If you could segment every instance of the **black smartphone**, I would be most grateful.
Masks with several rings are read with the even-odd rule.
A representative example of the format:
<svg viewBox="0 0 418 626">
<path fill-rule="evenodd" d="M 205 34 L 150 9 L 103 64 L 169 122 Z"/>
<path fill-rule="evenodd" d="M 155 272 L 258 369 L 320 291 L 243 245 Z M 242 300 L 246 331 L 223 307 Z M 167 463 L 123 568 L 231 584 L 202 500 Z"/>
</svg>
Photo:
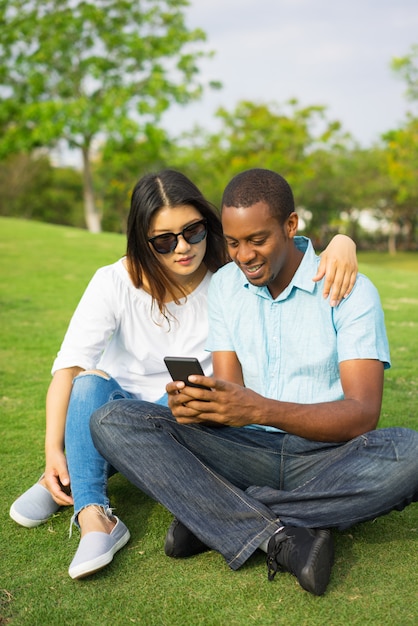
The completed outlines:
<svg viewBox="0 0 418 626">
<path fill-rule="evenodd" d="M 188 376 L 192 374 L 205 375 L 200 363 L 197 358 L 185 357 L 174 357 L 168 356 L 164 357 L 164 361 L 171 376 L 174 381 L 183 381 L 187 386 L 196 387 L 204 389 L 210 389 L 202 385 L 195 384 L 188 381 Z"/>
</svg>

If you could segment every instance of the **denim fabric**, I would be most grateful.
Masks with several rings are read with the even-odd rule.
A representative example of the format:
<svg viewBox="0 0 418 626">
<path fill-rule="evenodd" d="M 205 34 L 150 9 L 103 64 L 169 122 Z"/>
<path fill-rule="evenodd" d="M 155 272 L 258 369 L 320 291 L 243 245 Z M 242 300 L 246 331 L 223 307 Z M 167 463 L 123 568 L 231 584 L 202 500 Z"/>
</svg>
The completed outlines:
<svg viewBox="0 0 418 626">
<path fill-rule="evenodd" d="M 168 509 L 207 545 L 221 553 L 232 569 L 238 569 L 248 558 L 281 524 L 307 527 L 346 528 L 355 523 L 371 519 L 395 509 L 400 510 L 418 498 L 418 432 L 401 428 L 379 429 L 342 444 L 313 442 L 288 434 L 227 427 L 216 428 L 177 424 L 170 411 L 154 404 L 135 400 L 121 400 L 107 404 L 92 415 L 91 428 L 94 443 L 106 459 L 133 483 Z"/>
<path fill-rule="evenodd" d="M 107 479 L 114 471 L 96 449 L 91 438 L 89 424 L 90 416 L 94 411 L 108 402 L 113 400 L 132 397 L 130 393 L 122 389 L 116 380 L 110 377 L 106 377 L 93 373 L 86 373 L 74 378 L 67 414 L 65 434 L 65 443 L 67 460 L 71 483 L 71 488 L 74 501 L 74 508 L 75 518 L 82 509 L 89 505 L 95 504 L 107 508 L 109 504 L 107 493 Z M 157 403 L 167 406 L 167 393 Z"/>
</svg>

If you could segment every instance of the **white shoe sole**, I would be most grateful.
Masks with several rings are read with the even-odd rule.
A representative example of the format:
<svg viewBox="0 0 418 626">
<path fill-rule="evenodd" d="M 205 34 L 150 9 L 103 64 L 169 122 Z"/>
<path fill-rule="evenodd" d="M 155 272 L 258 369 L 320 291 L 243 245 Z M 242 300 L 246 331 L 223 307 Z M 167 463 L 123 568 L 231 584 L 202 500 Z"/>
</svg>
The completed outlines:
<svg viewBox="0 0 418 626">
<path fill-rule="evenodd" d="M 18 524 L 24 527 L 29 528 L 33 528 L 43 524 L 47 522 L 50 516 L 44 519 L 36 520 L 28 518 L 22 515 L 15 509 L 14 504 L 12 504 L 9 513 L 10 517 Z"/>
<path fill-rule="evenodd" d="M 27 528 L 34 528 L 48 521 L 52 515 L 58 511 L 60 507 L 53 499 L 47 488 L 37 482 L 14 501 L 11 506 L 9 512 L 10 517 L 18 524 Z"/>
</svg>

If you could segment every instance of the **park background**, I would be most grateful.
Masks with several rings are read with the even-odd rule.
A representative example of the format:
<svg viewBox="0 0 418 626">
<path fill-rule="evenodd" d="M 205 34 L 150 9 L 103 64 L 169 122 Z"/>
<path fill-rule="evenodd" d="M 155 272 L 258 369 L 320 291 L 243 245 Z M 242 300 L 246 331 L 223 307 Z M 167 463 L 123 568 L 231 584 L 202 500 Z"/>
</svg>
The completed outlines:
<svg viewBox="0 0 418 626">
<path fill-rule="evenodd" d="M 2 0 L 0 8 L 0 216 L 19 217 L 99 231 L 125 232 L 131 189 L 143 173 L 166 167 L 177 168 L 190 176 L 212 203 L 219 207 L 225 183 L 238 172 L 249 167 L 265 167 L 278 171 L 290 181 L 303 224 L 318 248 L 323 248 L 335 231 L 351 234 L 360 249 L 417 250 L 418 173 L 418 7 L 413 0 L 355 0 L 347 5 L 327 0 L 220 0 L 192 2 L 185 0 L 30 0 Z"/>
<path fill-rule="evenodd" d="M 418 513 L 416 505 L 335 536 L 337 557 L 329 592 L 320 599 L 304 593 L 289 574 L 267 583 L 263 555 L 256 555 L 239 573 L 230 572 L 219 555 L 211 552 L 183 562 L 166 559 L 161 546 L 172 516 L 118 476 L 111 480 L 111 496 L 118 512 L 131 529 L 133 539 L 106 570 L 83 582 L 70 580 L 67 571 L 78 537 L 68 538 L 71 510 L 61 510 L 48 524 L 31 531 L 18 527 L 7 517 L 10 503 L 43 469 L 44 403 L 52 362 L 76 304 L 95 269 L 125 254 L 124 234 L 130 194 L 136 180 L 147 171 L 173 166 L 190 176 L 217 207 L 229 177 L 248 167 L 268 167 L 281 173 L 291 182 L 305 231 L 320 250 L 335 232 L 348 232 L 358 244 L 360 268 L 374 281 L 382 297 L 394 365 L 387 374 L 381 426 L 398 425 L 417 428 L 418 282 L 417 223 L 418 201 L 418 8 L 414 2 L 355 1 L 344 7 L 330 0 L 189 2 L 181 0 L 33 0 L 0 2 L 0 469 L 1 530 L 0 537 L 0 624 L 63 626 L 99 623 L 159 625 L 288 624 L 416 624 L 418 613 L 416 590 Z M 354 74 L 345 61 L 345 37 L 357 52 Z"/>
</svg>

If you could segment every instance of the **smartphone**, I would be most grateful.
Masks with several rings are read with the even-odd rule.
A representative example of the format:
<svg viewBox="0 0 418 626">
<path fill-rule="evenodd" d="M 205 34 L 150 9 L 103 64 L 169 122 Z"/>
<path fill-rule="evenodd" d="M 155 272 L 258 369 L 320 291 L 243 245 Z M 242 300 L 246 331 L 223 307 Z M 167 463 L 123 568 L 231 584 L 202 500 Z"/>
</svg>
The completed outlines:
<svg viewBox="0 0 418 626">
<path fill-rule="evenodd" d="M 183 381 L 187 386 L 205 389 L 210 389 L 207 387 L 202 385 L 198 385 L 188 381 L 188 376 L 192 374 L 205 375 L 200 363 L 197 358 L 185 357 L 174 357 L 168 356 L 164 357 L 164 361 L 171 376 L 174 381 Z"/>
</svg>

